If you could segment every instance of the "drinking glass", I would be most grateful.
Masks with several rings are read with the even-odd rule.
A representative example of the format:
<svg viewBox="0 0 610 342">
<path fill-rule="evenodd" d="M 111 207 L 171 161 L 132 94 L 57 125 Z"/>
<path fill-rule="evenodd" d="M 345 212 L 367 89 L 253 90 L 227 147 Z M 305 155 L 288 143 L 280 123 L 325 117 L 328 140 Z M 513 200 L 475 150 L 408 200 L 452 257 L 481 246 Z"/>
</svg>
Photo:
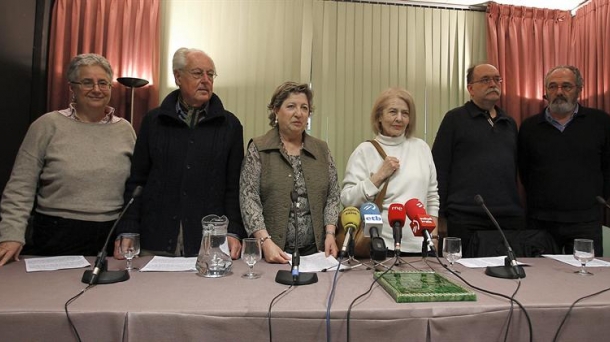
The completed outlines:
<svg viewBox="0 0 610 342">
<path fill-rule="evenodd" d="M 140 234 L 136 233 L 126 233 L 119 235 L 119 250 L 121 255 L 125 257 L 127 261 L 126 270 L 130 271 L 134 269 L 132 266 L 132 259 L 140 253 Z"/>
<path fill-rule="evenodd" d="M 452 237 L 447 237 L 443 239 L 443 255 L 450 264 L 449 268 L 454 272 L 459 273 L 457 270 L 453 269 L 454 263 L 462 257 L 462 247 L 460 238 Z"/>
<path fill-rule="evenodd" d="M 255 238 L 246 238 L 242 240 L 243 243 L 241 253 L 241 258 L 249 267 L 248 272 L 242 275 L 242 278 L 251 279 L 255 279 L 260 278 L 260 274 L 253 272 L 253 267 L 257 261 L 261 259 L 261 248 L 259 240 Z"/>
<path fill-rule="evenodd" d="M 575 239 L 574 242 L 573 254 L 575 259 L 579 261 L 582 265 L 580 270 L 575 272 L 581 275 L 594 275 L 586 270 L 586 263 L 594 259 L 594 249 L 593 240 L 589 239 Z"/>
</svg>

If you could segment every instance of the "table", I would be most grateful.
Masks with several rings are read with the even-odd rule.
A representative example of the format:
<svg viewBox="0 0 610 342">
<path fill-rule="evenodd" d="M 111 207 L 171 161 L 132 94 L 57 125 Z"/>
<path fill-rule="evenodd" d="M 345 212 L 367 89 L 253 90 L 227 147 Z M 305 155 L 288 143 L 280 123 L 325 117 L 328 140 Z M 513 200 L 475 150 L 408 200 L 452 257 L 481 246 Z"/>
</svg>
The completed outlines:
<svg viewBox="0 0 610 342">
<path fill-rule="evenodd" d="M 70 315 L 84 341 L 269 341 L 267 310 L 272 299 L 287 287 L 273 281 L 278 269 L 288 269 L 288 265 L 256 264 L 255 269 L 263 273 L 262 279 L 244 280 L 240 276 L 248 267 L 239 260 L 234 263 L 232 276 L 215 279 L 202 278 L 188 272 L 132 272 L 130 280 L 121 283 L 96 286 L 86 292 L 69 307 Z M 379 286 L 375 285 L 373 291 L 353 307 L 350 322 L 350 341 L 370 341 L 375 339 L 421 341 L 502 341 L 510 306 L 507 300 L 476 291 L 477 302 L 397 303 Z M 64 312 L 64 303 L 86 286 L 80 282 L 83 269 L 26 273 L 24 260 L 0 267 L 0 341 L 75 341 Z M 578 298 L 610 287 L 610 268 L 592 268 L 593 276 L 587 277 L 574 274 L 576 268 L 550 259 L 519 259 L 531 265 L 516 297 L 526 308 L 532 320 L 535 341 L 551 341 L 570 304 Z M 272 310 L 272 325 L 273 341 L 325 341 L 327 297 L 332 285 L 334 272 L 318 273 L 319 280 L 317 284 L 293 288 L 278 300 Z M 605 341 L 610 335 L 610 293 L 606 292 L 577 304 L 563 328 L 559 341 Z M 339 274 L 337 287 L 331 313 L 331 341 L 346 341 L 346 310 L 352 300 L 367 290 L 373 279 L 371 270 L 360 267 Z M 498 279 L 486 276 L 483 269 L 469 269 L 456 265 L 462 276 L 474 285 L 510 296 L 516 289 L 517 280 Z M 515 305 L 508 341 L 528 341 L 527 322 L 521 310 Z M 409 265 L 400 266 L 401 270 L 429 269 L 420 258 L 407 258 Z M 110 259 L 109 269 L 124 268 L 125 262 Z M 151 257 L 145 257 L 134 260 L 135 267 L 143 266 Z M 440 272 L 447 272 L 430 260 L 429 264 Z M 453 275 L 446 275 L 462 285 Z"/>
</svg>

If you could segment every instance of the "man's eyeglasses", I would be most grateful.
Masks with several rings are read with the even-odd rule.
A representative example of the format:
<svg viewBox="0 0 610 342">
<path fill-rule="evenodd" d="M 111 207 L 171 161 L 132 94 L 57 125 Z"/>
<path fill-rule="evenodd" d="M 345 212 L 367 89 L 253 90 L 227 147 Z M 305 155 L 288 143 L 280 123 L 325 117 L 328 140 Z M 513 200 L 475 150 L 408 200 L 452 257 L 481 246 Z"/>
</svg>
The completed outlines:
<svg viewBox="0 0 610 342">
<path fill-rule="evenodd" d="M 482 83 L 486 85 L 489 85 L 492 81 L 498 84 L 502 83 L 503 81 L 502 77 L 498 76 L 494 76 L 496 77 L 484 77 L 476 81 L 471 82 L 471 84 L 480 83 Z"/>
<path fill-rule="evenodd" d="M 213 70 L 204 71 L 202 70 L 197 69 L 193 70 L 189 70 L 188 72 L 194 79 L 198 80 L 202 78 L 205 74 L 210 80 L 214 80 L 217 76 L 216 72 Z"/>
<path fill-rule="evenodd" d="M 97 83 L 92 81 L 93 80 L 84 80 L 80 82 L 69 82 L 72 84 L 76 84 L 80 86 L 83 90 L 85 90 L 89 91 L 94 89 L 95 85 L 97 85 L 100 91 L 106 91 L 111 88 L 111 84 L 109 82 L 105 81 L 98 81 Z"/>
<path fill-rule="evenodd" d="M 563 91 L 568 92 L 569 92 L 575 88 L 575 85 L 570 83 L 564 83 L 560 85 L 553 83 L 551 83 L 546 87 L 549 92 L 555 92 L 559 89 L 561 88 Z"/>
</svg>

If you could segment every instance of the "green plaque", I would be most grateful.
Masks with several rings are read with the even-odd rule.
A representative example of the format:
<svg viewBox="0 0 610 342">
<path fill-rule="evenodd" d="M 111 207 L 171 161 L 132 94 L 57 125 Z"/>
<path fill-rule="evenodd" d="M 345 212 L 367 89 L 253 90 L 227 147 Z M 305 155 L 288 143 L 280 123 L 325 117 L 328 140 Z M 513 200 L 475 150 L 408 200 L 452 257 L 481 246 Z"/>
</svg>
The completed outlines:
<svg viewBox="0 0 610 342">
<path fill-rule="evenodd" d="M 424 302 L 461 301 L 476 301 L 476 296 L 474 292 L 469 291 L 462 287 L 452 282 L 440 274 L 431 272 L 407 271 L 401 271 L 399 272 L 389 272 L 383 275 L 378 281 L 385 290 L 399 303 Z M 377 278 L 383 274 L 383 272 L 375 272 L 373 277 Z"/>
</svg>

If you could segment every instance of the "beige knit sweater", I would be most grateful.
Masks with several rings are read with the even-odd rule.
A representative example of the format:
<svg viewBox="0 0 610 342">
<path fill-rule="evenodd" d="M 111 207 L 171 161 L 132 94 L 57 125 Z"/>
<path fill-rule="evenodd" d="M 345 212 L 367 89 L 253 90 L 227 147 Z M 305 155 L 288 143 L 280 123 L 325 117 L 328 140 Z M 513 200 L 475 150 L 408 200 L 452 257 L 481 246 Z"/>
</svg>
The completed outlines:
<svg viewBox="0 0 610 342">
<path fill-rule="evenodd" d="M 26 226 L 35 200 L 37 200 L 36 211 L 43 214 L 72 219 L 101 222 L 116 219 L 123 204 L 124 184 L 130 172 L 130 163 L 136 138 L 134 130 L 127 121 L 121 120 L 115 123 L 101 124 L 85 123 L 71 119 L 55 111 L 43 115 L 31 125 L 18 152 L 10 179 L 5 188 L 0 205 L 0 241 L 16 241 L 24 243 Z"/>
</svg>

